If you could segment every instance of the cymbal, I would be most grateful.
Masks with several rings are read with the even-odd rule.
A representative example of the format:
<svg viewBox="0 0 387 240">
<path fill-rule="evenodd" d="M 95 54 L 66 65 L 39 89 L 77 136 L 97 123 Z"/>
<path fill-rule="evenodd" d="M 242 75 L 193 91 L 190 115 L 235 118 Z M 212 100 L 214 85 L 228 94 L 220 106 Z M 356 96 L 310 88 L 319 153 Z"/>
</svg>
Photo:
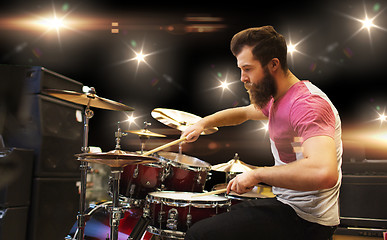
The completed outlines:
<svg viewBox="0 0 387 240">
<path fill-rule="evenodd" d="M 143 156 L 136 153 L 128 152 L 120 150 L 113 150 L 108 152 L 86 153 L 77 154 L 74 156 L 78 157 L 78 160 L 83 161 L 94 163 L 104 164 L 113 167 L 123 167 L 127 165 L 141 164 L 146 163 L 158 162 L 159 160 L 157 158 L 149 156 Z"/>
<path fill-rule="evenodd" d="M 95 94 L 91 93 L 80 93 L 73 91 L 54 89 L 47 89 L 42 91 L 42 93 L 46 94 L 65 100 L 78 104 L 93 107 L 110 110 L 123 111 L 132 111 L 135 109 L 133 108 L 125 105 L 111 100 L 100 97 Z"/>
<path fill-rule="evenodd" d="M 160 134 L 153 132 L 152 132 L 147 129 L 141 129 L 139 130 L 129 130 L 124 132 L 126 132 L 135 134 L 140 136 L 155 137 L 166 137 L 166 135 Z"/>
<path fill-rule="evenodd" d="M 193 114 L 182 111 L 170 109 L 162 108 L 157 108 L 153 110 L 152 110 L 151 114 L 153 118 L 170 127 L 183 131 L 189 126 L 194 124 L 200 120 L 202 118 Z M 204 130 L 201 134 L 201 135 L 205 135 L 214 133 L 214 132 L 218 131 L 218 128 L 214 127 L 210 128 L 208 128 Z"/>
<path fill-rule="evenodd" d="M 226 163 L 218 164 L 211 167 L 211 170 L 217 171 L 228 172 L 241 173 L 246 172 L 257 168 L 259 167 L 247 164 L 240 160 L 238 154 L 236 154 L 235 157 Z"/>
</svg>

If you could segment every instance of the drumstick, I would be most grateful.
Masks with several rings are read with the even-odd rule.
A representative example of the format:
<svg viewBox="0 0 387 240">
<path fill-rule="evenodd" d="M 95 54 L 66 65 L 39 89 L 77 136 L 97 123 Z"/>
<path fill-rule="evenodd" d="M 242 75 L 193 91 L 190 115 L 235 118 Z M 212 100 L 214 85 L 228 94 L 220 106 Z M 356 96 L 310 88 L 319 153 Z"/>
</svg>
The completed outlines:
<svg viewBox="0 0 387 240">
<path fill-rule="evenodd" d="M 227 188 L 223 188 L 225 189 L 221 189 L 208 192 L 204 193 L 202 193 L 191 195 L 192 199 L 194 197 L 200 197 L 210 195 L 223 193 L 227 192 Z"/>
<path fill-rule="evenodd" d="M 169 143 L 163 145 L 151 150 L 146 152 L 141 155 L 146 156 L 147 156 L 154 153 L 162 150 L 166 148 L 179 143 L 186 140 L 186 137 L 184 137 L 179 139 L 178 139 Z"/>
</svg>

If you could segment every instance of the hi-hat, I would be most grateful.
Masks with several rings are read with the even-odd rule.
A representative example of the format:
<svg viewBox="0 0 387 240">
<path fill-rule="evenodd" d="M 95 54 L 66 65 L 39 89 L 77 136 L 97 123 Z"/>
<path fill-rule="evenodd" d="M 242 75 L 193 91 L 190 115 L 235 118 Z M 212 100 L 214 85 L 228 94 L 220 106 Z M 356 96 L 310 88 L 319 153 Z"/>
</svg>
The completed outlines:
<svg viewBox="0 0 387 240">
<path fill-rule="evenodd" d="M 152 117 L 164 124 L 170 127 L 183 131 L 189 126 L 194 124 L 200 120 L 202 118 L 193 114 L 182 111 L 170 109 L 162 108 L 155 108 L 151 113 Z M 214 133 L 215 132 L 219 129 L 215 127 L 211 127 L 204 130 L 201 134 L 201 135 L 205 135 Z"/>
<path fill-rule="evenodd" d="M 138 130 L 129 130 L 124 132 L 126 132 L 135 134 L 139 136 L 154 137 L 166 137 L 166 135 L 161 134 L 149 131 L 148 129 L 142 129 Z"/>
<path fill-rule="evenodd" d="M 54 89 L 47 89 L 42 91 L 42 93 L 56 97 L 65 100 L 78 104 L 93 107 L 110 110 L 123 111 L 132 111 L 135 109 L 126 105 L 114 101 L 97 96 L 95 93 L 81 93 L 73 91 Z"/>
<path fill-rule="evenodd" d="M 84 161 L 94 163 L 104 164 L 113 167 L 123 167 L 127 165 L 141 164 L 146 163 L 158 162 L 159 160 L 155 157 L 139 155 L 140 154 L 118 150 L 113 150 L 108 152 L 86 153 L 77 154 L 75 155 L 80 161 Z"/>
<path fill-rule="evenodd" d="M 259 167 L 247 164 L 240 160 L 238 154 L 235 154 L 235 157 L 226 163 L 218 164 L 211 167 L 211 170 L 218 171 L 226 172 L 241 173 L 253 170 Z"/>
</svg>

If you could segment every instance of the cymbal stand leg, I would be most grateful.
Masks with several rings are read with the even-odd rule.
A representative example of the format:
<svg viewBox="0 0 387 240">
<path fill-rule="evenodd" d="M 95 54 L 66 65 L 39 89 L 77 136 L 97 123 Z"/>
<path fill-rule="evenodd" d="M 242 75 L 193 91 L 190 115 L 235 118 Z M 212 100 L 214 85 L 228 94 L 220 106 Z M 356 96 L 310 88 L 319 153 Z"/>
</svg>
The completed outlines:
<svg viewBox="0 0 387 240">
<path fill-rule="evenodd" d="M 86 189 L 87 179 L 88 163 L 85 161 L 81 161 L 80 165 L 81 175 L 80 200 L 79 207 L 79 211 L 77 216 L 78 222 L 78 231 L 77 240 L 84 240 L 85 221 L 86 199 Z M 88 141 L 89 123 L 89 119 L 93 117 L 94 114 L 92 110 L 91 111 L 88 105 L 85 109 L 84 116 L 84 127 L 83 146 L 80 150 L 84 153 L 88 153 L 89 152 Z"/>
<path fill-rule="evenodd" d="M 112 205 L 110 219 L 110 240 L 118 240 L 118 231 L 119 223 L 122 217 L 122 210 L 120 206 L 119 199 L 119 183 L 123 169 L 120 167 L 112 167 L 111 169 L 112 183 L 112 193 L 113 191 Z"/>
</svg>

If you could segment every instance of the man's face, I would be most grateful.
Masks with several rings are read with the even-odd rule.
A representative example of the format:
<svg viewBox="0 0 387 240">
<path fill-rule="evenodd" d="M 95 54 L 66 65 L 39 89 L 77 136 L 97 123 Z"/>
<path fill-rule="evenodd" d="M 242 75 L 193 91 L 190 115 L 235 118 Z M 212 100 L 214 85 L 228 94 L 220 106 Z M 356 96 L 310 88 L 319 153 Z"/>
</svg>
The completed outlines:
<svg viewBox="0 0 387 240">
<path fill-rule="evenodd" d="M 238 66 L 241 70 L 241 80 L 248 91 L 250 98 L 251 103 L 252 103 L 260 108 L 264 107 L 270 100 L 272 96 L 274 96 L 276 92 L 276 86 L 275 81 L 273 77 L 270 73 L 267 66 L 263 67 L 259 61 L 253 56 L 251 47 L 245 46 L 242 50 L 237 56 L 237 62 Z"/>
</svg>

